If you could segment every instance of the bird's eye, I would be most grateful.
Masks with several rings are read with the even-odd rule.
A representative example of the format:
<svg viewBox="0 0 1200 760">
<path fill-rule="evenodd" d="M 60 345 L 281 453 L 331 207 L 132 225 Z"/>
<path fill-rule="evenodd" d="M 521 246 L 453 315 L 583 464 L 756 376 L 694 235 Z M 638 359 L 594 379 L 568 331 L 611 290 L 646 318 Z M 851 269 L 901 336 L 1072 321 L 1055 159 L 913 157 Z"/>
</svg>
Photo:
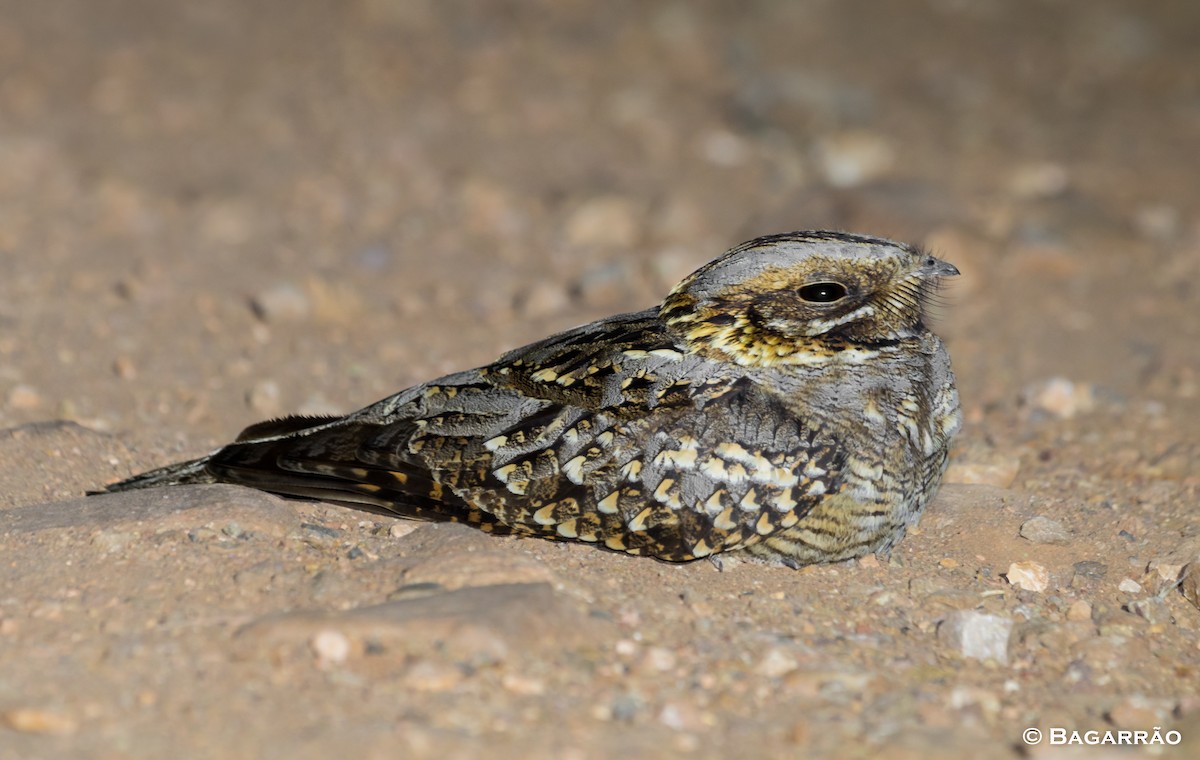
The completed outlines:
<svg viewBox="0 0 1200 760">
<path fill-rule="evenodd" d="M 817 303 L 829 303 L 837 301 L 845 297 L 847 293 L 845 286 L 835 282 L 820 282 L 806 285 L 799 289 L 798 294 L 805 301 Z"/>
</svg>

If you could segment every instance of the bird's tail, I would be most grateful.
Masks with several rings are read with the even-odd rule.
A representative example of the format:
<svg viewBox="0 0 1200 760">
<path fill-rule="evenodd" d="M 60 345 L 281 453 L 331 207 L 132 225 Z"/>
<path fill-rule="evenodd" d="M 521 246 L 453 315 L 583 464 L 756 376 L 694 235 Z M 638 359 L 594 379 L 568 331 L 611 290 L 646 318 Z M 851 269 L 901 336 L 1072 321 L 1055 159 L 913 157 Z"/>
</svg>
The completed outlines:
<svg viewBox="0 0 1200 760">
<path fill-rule="evenodd" d="M 237 478 L 222 477 L 210 467 L 214 460 L 240 443 L 264 443 L 286 438 L 340 420 L 336 417 L 314 417 L 294 416 L 259 423 L 249 426 L 240 433 L 235 443 L 196 459 L 172 464 L 132 476 L 124 480 L 106 486 L 101 490 L 87 492 L 92 495 L 177 485 L 208 484 L 223 482 L 239 482 Z M 258 484 L 245 483 L 254 486 Z"/>
<path fill-rule="evenodd" d="M 200 458 L 165 466 L 139 474 L 118 482 L 104 486 L 102 490 L 88 491 L 89 495 L 118 492 L 175 485 L 215 483 L 219 481 L 205 468 L 212 455 L 211 454 Z"/>
</svg>

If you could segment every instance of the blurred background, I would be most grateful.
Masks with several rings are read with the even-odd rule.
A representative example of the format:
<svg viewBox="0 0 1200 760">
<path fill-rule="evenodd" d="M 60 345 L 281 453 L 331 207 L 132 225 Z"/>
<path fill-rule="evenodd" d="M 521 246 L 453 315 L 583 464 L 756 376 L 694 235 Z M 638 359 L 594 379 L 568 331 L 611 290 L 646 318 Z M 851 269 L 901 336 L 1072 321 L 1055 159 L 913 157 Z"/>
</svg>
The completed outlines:
<svg viewBox="0 0 1200 760">
<path fill-rule="evenodd" d="M 1144 729 L 1177 725 L 1198 746 L 1200 490 L 1200 4 L 1192 0 L 751 0 L 747 1 L 417 0 L 0 0 L 0 757 L 159 757 L 187 746 L 195 756 L 516 757 L 533 757 L 762 756 L 1018 757 L 1023 727 Z M 229 440 L 246 424 L 282 414 L 348 412 L 409 386 L 591 319 L 654 305 L 678 279 L 746 238 L 799 228 L 837 228 L 918 242 L 963 270 L 942 292 L 932 320 L 954 359 L 966 419 L 942 494 L 886 564 L 873 558 L 798 574 L 765 567 L 672 566 L 564 545 L 422 529 L 327 506 L 201 488 L 45 505 Z M 434 657 L 403 646 L 439 638 L 437 606 L 462 585 L 481 601 L 460 614 L 474 637 Z M 1000 661 L 980 662 L 943 622 L 980 611 L 1002 629 Z M 316 646 L 329 626 L 383 635 L 387 646 Z M 545 591 L 514 603 L 495 583 Z M 475 657 L 498 640 L 507 655 L 483 666 Z M 248 620 L 288 641 L 243 634 Z M 310 622 L 287 628 L 286 613 L 308 609 Z"/>
</svg>

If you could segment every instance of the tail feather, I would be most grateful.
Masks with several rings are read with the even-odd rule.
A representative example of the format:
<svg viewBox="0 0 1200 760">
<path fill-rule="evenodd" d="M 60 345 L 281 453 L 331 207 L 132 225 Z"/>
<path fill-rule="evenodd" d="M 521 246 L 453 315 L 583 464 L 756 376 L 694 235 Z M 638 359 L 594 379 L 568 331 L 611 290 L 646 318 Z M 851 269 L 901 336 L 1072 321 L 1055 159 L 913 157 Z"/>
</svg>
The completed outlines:
<svg viewBox="0 0 1200 760">
<path fill-rule="evenodd" d="M 206 468 L 212 454 L 200 458 L 169 465 L 145 472 L 106 486 L 102 490 L 88 491 L 88 495 L 119 492 L 173 485 L 200 484 L 215 483 L 219 481 Z"/>
<path fill-rule="evenodd" d="M 366 442 L 375 441 L 382 426 L 365 424 L 339 425 L 339 418 L 287 418 L 251 426 L 233 443 L 197 459 L 169 465 L 134 476 L 91 493 L 109 493 L 176 485 L 226 483 L 241 485 L 285 496 L 332 501 L 368 511 L 422 520 L 463 522 L 497 534 L 511 532 L 498 518 L 469 503 L 419 461 L 410 461 L 397 451 L 388 464 L 366 460 L 360 455 Z"/>
<path fill-rule="evenodd" d="M 211 468 L 217 458 L 234 447 L 236 443 L 199 458 L 164 466 L 106 486 L 102 490 L 86 492 L 91 495 L 176 485 L 207 484 L 222 482 L 239 483 L 238 479 L 222 477 Z M 297 415 L 257 423 L 244 429 L 236 439 L 237 443 L 263 443 L 297 437 L 305 431 L 328 426 L 342 418 L 330 416 L 307 417 Z M 270 488 L 252 483 L 242 483 L 250 486 L 271 490 Z"/>
</svg>

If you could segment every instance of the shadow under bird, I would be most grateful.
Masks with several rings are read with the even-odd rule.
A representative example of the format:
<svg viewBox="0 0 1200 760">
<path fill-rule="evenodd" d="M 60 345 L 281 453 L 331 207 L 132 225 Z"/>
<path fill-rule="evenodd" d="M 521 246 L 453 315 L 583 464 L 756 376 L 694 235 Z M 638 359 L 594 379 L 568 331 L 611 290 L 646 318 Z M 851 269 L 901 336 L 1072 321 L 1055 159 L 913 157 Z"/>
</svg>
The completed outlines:
<svg viewBox="0 0 1200 760">
<path fill-rule="evenodd" d="M 487 366 L 445 376 L 405 390 L 344 417 L 292 417 L 251 425 L 232 443 L 196 460 L 169 465 L 108 486 L 106 492 L 185 484 L 226 482 L 289 496 L 327 500 L 415 519 L 460 522 L 491 532 L 587 542 L 631 554 L 681 562 L 729 551 L 792 567 L 889 552 L 933 497 L 944 471 L 950 442 L 960 425 L 958 398 L 945 344 L 924 325 L 925 310 L 941 278 L 959 274 L 953 266 L 914 247 L 870 236 L 824 231 L 802 231 L 757 238 L 734 248 L 684 279 L 654 308 L 602 319 L 509 352 Z"/>
</svg>

